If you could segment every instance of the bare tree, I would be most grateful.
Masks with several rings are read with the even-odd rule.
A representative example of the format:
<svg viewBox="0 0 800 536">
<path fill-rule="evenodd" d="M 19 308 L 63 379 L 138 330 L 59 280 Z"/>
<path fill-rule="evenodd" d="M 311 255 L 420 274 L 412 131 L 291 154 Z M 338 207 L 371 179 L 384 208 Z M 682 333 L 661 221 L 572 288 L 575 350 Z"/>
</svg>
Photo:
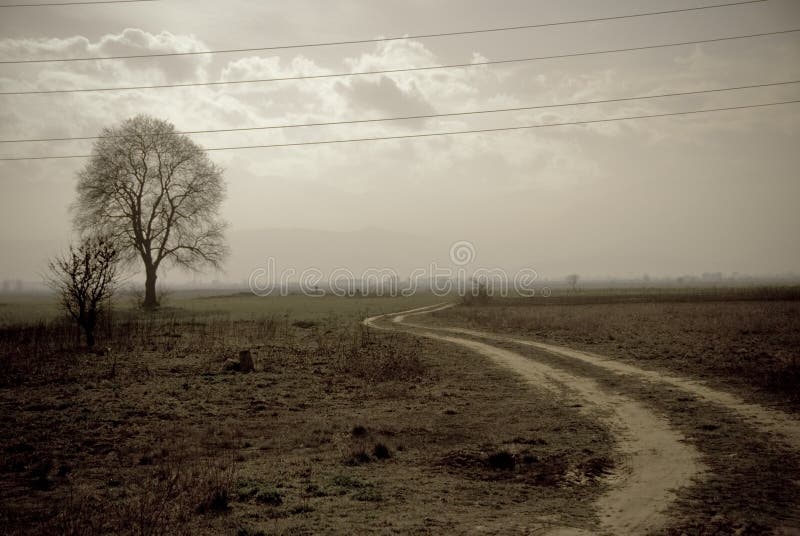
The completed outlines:
<svg viewBox="0 0 800 536">
<path fill-rule="evenodd" d="M 69 252 L 50 261 L 48 284 L 58 292 L 61 306 L 85 333 L 87 346 L 93 347 L 95 342 L 94 331 L 100 316 L 104 311 L 104 307 L 109 303 L 118 282 L 118 267 L 119 253 L 112 241 L 103 237 L 91 237 L 83 240 L 77 247 L 70 245 Z"/>
<path fill-rule="evenodd" d="M 143 306 L 147 308 L 157 307 L 156 281 L 159 267 L 165 262 L 189 269 L 198 269 L 204 266 L 219 267 L 227 252 L 223 234 L 225 225 L 219 217 L 219 209 L 224 196 L 224 187 L 221 169 L 212 163 L 204 151 L 188 137 L 177 133 L 171 123 L 140 114 L 113 128 L 104 129 L 94 147 L 91 160 L 79 174 L 77 190 L 78 198 L 73 207 L 75 227 L 81 232 L 99 232 L 111 237 L 125 260 L 141 259 L 145 273 L 145 291 Z"/>
<path fill-rule="evenodd" d="M 579 275 L 577 274 L 571 274 L 566 277 L 566 281 L 567 283 L 570 287 L 573 292 L 577 292 L 577 284 L 579 280 Z"/>
</svg>

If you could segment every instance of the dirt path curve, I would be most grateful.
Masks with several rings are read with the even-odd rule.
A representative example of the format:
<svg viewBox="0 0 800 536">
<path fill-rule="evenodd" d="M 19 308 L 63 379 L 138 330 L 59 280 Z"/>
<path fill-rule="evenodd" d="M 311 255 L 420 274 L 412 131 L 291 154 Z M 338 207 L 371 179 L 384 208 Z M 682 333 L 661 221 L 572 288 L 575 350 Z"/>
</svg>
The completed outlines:
<svg viewBox="0 0 800 536">
<path fill-rule="evenodd" d="M 470 339 L 432 332 L 428 327 L 404 323 L 407 316 L 432 312 L 446 306 L 433 306 L 393 314 L 371 317 L 364 320 L 364 325 L 383 330 L 409 331 L 417 335 L 462 346 L 486 356 L 498 363 L 515 371 L 536 387 L 547 389 L 558 396 L 580 401 L 591 414 L 599 417 L 617 437 L 619 449 L 623 455 L 613 475 L 609 478 L 610 488 L 596 503 L 602 533 L 613 535 L 632 535 L 646 534 L 663 526 L 667 519 L 664 510 L 675 498 L 675 489 L 692 484 L 692 480 L 702 469 L 696 449 L 684 441 L 684 437 L 669 425 L 667 421 L 633 399 L 604 389 L 593 379 L 575 376 L 508 350 Z M 556 527 L 547 533 L 553 536 L 598 534 L 569 527 Z M 393 324 L 378 324 L 378 320 L 392 318 Z"/>
<path fill-rule="evenodd" d="M 533 347 L 552 354 L 581 361 L 621 375 L 658 383 L 667 384 L 707 401 L 720 405 L 737 413 L 758 427 L 771 433 L 795 450 L 800 450 L 800 420 L 781 411 L 772 409 L 756 404 L 746 402 L 736 395 L 710 387 L 696 380 L 652 370 L 648 370 L 603 356 L 570 348 L 476 330 L 451 327 L 439 327 L 408 323 L 404 324 L 408 326 L 463 335 L 472 337 Z M 403 322 L 405 316 L 428 313 L 454 306 L 447 304 L 424 310 L 417 310 L 400 317 L 395 317 L 394 321 Z"/>
</svg>

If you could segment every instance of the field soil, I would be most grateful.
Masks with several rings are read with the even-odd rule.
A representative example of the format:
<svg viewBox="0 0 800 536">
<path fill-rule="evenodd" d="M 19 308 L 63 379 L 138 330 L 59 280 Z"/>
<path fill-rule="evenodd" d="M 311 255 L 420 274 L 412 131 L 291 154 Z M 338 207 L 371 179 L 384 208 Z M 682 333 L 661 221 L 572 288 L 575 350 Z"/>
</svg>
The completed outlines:
<svg viewBox="0 0 800 536">
<path fill-rule="evenodd" d="M 432 296 L 403 299 L 256 299 L 246 296 L 183 296 L 154 315 L 125 310 L 103 325 L 100 346 L 91 352 L 75 343 L 75 330 L 51 316 L 37 323 L 30 317 L 48 309 L 43 300 L 26 309 L 8 305 L 0 334 L 0 525 L 7 534 L 373 534 L 720 535 L 797 534 L 800 526 L 800 431 L 797 408 L 798 301 L 779 292 L 764 296 L 635 296 L 603 295 L 491 301 L 483 305 L 436 305 Z M 246 372 L 244 349 L 255 359 L 255 370 Z"/>
<path fill-rule="evenodd" d="M 319 314 L 319 304 L 305 317 L 299 302 L 292 315 L 246 318 L 172 310 L 157 316 L 120 315 L 103 335 L 100 349 L 90 352 L 75 346 L 73 330 L 56 322 L 10 326 L 0 329 L 0 523 L 4 534 L 398 534 L 543 533 L 562 526 L 594 533 L 603 525 L 594 505 L 609 488 L 608 478 L 624 449 L 609 421 L 593 409 L 553 394 L 548 386 L 533 385 L 474 350 L 441 341 L 365 328 L 352 305 L 328 303 L 329 314 Z M 238 372 L 239 351 L 247 349 L 256 358 L 254 372 Z M 400 311 L 416 304 L 398 299 L 383 307 Z"/>
<path fill-rule="evenodd" d="M 433 333 L 407 321 L 408 317 L 422 315 L 449 308 L 445 306 L 413 311 L 391 317 L 394 325 L 412 328 L 415 334 L 461 346 L 483 355 L 512 370 L 532 384 L 550 390 L 554 396 L 591 411 L 616 434 L 622 458 L 614 469 L 614 482 L 597 502 L 596 507 L 601 519 L 601 526 L 590 532 L 572 527 L 560 527 L 551 531 L 560 535 L 609 534 L 644 534 L 660 528 L 666 523 L 664 511 L 675 499 L 674 489 L 689 486 L 700 469 L 698 452 L 684 442 L 684 437 L 670 426 L 665 420 L 631 398 L 606 391 L 593 379 L 575 375 L 508 350 L 466 338 Z M 378 323 L 384 316 L 365 319 L 365 324 L 386 329 L 399 329 L 393 326 L 382 326 Z"/>
<path fill-rule="evenodd" d="M 665 417 L 670 426 L 685 435 L 686 441 L 700 452 L 700 465 L 705 468 L 693 484 L 677 489 L 677 500 L 666 510 L 670 520 L 660 530 L 668 534 L 747 534 L 794 533 L 800 525 L 798 510 L 800 503 L 798 451 L 800 447 L 800 423 L 795 412 L 794 396 L 777 377 L 793 374 L 797 348 L 789 346 L 796 337 L 797 302 L 789 300 L 632 303 L 600 304 L 594 298 L 590 304 L 560 303 L 545 306 L 531 300 L 508 300 L 500 305 L 436 308 L 402 322 L 407 328 L 476 341 L 509 350 L 574 377 L 573 384 L 590 378 L 609 392 L 630 397 Z M 738 357 L 732 366 L 717 349 L 744 344 L 751 348 L 761 347 L 770 358 L 755 364 Z M 598 352 L 613 347 L 634 350 L 624 340 L 625 333 L 635 333 L 638 341 L 649 340 L 637 357 Z M 669 360 L 671 339 L 680 349 L 692 344 L 699 356 L 693 366 L 683 366 L 684 359 Z M 705 381 L 714 372 L 725 371 L 710 381 Z M 546 333 L 548 337 L 537 338 L 536 333 Z M 586 334 L 580 328 L 587 321 Z M 575 349 L 589 347 L 592 352 Z"/>
</svg>

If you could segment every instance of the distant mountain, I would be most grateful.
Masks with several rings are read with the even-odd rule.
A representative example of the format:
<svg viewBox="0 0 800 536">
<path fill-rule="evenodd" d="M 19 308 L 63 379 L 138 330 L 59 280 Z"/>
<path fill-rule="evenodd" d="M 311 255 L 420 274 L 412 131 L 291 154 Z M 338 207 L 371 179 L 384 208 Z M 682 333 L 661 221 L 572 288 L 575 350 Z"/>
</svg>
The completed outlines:
<svg viewBox="0 0 800 536">
<path fill-rule="evenodd" d="M 226 265 L 226 279 L 234 281 L 245 280 L 254 269 L 265 266 L 269 257 L 274 258 L 277 271 L 292 267 L 299 273 L 308 268 L 316 268 L 327 274 L 338 268 L 346 268 L 357 274 L 369 268 L 392 268 L 402 276 L 406 276 L 416 267 L 426 268 L 432 262 L 447 263 L 449 256 L 449 245 L 446 240 L 389 231 L 370 227 L 354 231 L 344 232 L 289 228 L 270 228 L 246 230 L 232 230 L 227 234 L 232 253 Z"/>
</svg>

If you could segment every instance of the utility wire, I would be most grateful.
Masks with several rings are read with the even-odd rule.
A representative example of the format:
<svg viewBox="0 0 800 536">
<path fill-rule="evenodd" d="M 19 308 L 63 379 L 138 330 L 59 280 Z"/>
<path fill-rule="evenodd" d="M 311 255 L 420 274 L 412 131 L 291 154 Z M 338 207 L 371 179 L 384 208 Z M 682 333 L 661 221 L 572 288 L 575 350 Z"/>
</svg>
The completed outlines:
<svg viewBox="0 0 800 536">
<path fill-rule="evenodd" d="M 747 1 L 726 3 L 687 8 L 614 16 L 525 25 L 501 27 L 472 30 L 399 36 L 379 38 L 324 42 L 302 44 L 200 51 L 157 53 L 109 56 L 99 56 L 68 58 L 53 58 L 18 60 L 0 60 L 0 64 L 19 64 L 115 60 L 220 54 L 227 53 L 239 53 L 311 48 L 358 44 L 365 44 L 428 38 L 447 37 L 530 29 L 627 19 L 712 9 L 765 2 L 766 0 L 745 0 Z"/>
<path fill-rule="evenodd" d="M 94 88 L 87 88 L 52 90 L 16 91 L 8 91 L 0 92 L 0 96 L 58 94 L 139 90 L 204 86 L 212 86 L 259 83 L 358 76 L 363 75 L 385 74 L 420 71 L 440 70 L 454 68 L 465 68 L 492 65 L 507 64 L 576 57 L 655 49 L 688 45 L 746 39 L 800 32 L 800 28 L 786 30 L 726 37 L 643 46 L 555 55 L 503 60 L 490 60 L 478 62 L 435 66 L 414 67 L 342 73 L 336 73 L 262 79 L 183 83 L 173 84 Z"/>
<path fill-rule="evenodd" d="M 606 99 L 514 107 L 456 112 L 363 119 L 344 120 L 340 121 L 274 125 L 251 127 L 178 131 L 173 134 L 180 135 L 238 132 L 248 131 L 341 125 L 436 118 L 531 110 L 632 101 L 656 98 L 695 95 L 739 90 L 799 84 L 800 80 L 787 81 L 747 85 L 680 92 L 665 93 L 652 95 L 612 98 Z M 0 143 L 53 142 L 60 141 L 79 141 L 127 137 L 123 135 L 109 135 L 107 136 L 88 136 L 45 138 L 13 139 L 0 139 Z"/>
<path fill-rule="evenodd" d="M 260 145 L 218 147 L 203 149 L 207 151 L 215 151 L 306 146 L 389 140 L 407 139 L 482 133 L 488 133 L 576 125 L 582 125 L 675 116 L 758 108 L 789 104 L 800 103 L 800 99 L 748 105 L 654 114 L 627 116 L 612 118 L 527 125 L 519 126 L 426 133 L 390 136 L 327 140 Z M 12 157 L 1 157 L 0 161 L 14 161 L 64 159 L 91 158 L 93 155 L 62 155 L 58 156 Z"/>
<path fill-rule="evenodd" d="M 43 7 L 66 6 L 84 5 L 107 4 L 137 3 L 148 2 L 154 2 L 159 0 L 104 0 L 102 1 L 81 1 L 75 2 L 53 3 L 16 4 L 0 5 L 0 8 L 11 8 L 34 7 Z"/>
</svg>

